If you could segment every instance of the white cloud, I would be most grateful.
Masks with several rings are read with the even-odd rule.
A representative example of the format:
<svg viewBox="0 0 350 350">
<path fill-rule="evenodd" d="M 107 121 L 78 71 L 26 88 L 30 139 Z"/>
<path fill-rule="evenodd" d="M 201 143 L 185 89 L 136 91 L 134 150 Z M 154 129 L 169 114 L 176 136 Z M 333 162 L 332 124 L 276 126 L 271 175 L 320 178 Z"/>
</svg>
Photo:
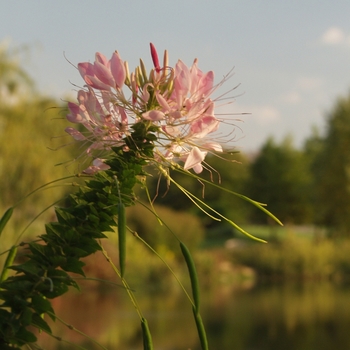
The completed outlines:
<svg viewBox="0 0 350 350">
<path fill-rule="evenodd" d="M 327 45 L 339 46 L 350 45 L 350 34 L 345 33 L 341 28 L 333 26 L 329 28 L 325 31 L 321 37 L 321 43 Z"/>
</svg>

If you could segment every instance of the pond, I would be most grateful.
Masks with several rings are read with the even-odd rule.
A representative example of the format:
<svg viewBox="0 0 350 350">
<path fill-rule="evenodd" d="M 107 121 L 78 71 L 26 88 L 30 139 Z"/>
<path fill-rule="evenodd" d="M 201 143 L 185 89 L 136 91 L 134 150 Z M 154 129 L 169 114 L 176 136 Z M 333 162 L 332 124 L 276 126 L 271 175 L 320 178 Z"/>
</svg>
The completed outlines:
<svg viewBox="0 0 350 350">
<path fill-rule="evenodd" d="M 202 298 L 202 316 L 207 330 L 210 349 L 217 350 L 324 350 L 350 350 L 350 287 L 341 287 L 328 283 L 305 283 L 303 284 L 281 284 L 255 286 L 248 289 L 243 289 L 226 286 L 207 291 Z M 56 314 L 64 320 L 97 341 L 108 349 L 129 350 L 143 349 L 142 344 L 139 319 L 135 309 L 126 295 L 126 291 L 121 288 L 107 288 L 102 291 L 93 289 L 79 293 L 72 293 L 54 301 Z M 136 290 L 135 294 L 144 316 L 148 319 L 153 338 L 155 350 L 200 350 L 199 343 L 189 302 L 181 292 L 159 293 Z M 97 344 L 57 321 L 52 325 L 53 333 L 65 341 L 57 341 L 43 333 L 38 335 L 39 343 L 44 349 L 57 350 L 67 350 L 80 348 L 65 342 L 70 342 L 88 349 L 102 349 Z"/>
</svg>

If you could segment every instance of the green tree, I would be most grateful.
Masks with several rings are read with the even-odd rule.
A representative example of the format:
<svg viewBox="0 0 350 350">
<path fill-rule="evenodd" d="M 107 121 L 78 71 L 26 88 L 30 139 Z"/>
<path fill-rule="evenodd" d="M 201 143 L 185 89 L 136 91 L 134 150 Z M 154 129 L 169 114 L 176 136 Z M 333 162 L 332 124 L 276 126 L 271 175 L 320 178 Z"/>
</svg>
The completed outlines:
<svg viewBox="0 0 350 350">
<path fill-rule="evenodd" d="M 283 222 L 294 224 L 309 223 L 312 219 L 312 207 L 309 189 L 312 183 L 312 179 L 308 162 L 303 152 L 294 148 L 291 137 L 286 137 L 280 145 L 276 144 L 273 138 L 268 139 L 251 165 L 251 173 L 250 180 L 247 185 L 247 192 L 251 198 L 267 204 L 267 208 Z M 253 221 L 262 223 L 266 223 L 266 217 L 257 211 L 252 217 Z"/>
<path fill-rule="evenodd" d="M 323 224 L 332 228 L 332 235 L 337 236 L 350 234 L 350 96 L 338 99 L 327 119 L 327 125 L 326 134 L 323 140 L 323 147 L 316 159 L 313 166 L 314 175 L 316 179 L 317 210 L 319 214 L 318 219 L 319 223 Z"/>
</svg>

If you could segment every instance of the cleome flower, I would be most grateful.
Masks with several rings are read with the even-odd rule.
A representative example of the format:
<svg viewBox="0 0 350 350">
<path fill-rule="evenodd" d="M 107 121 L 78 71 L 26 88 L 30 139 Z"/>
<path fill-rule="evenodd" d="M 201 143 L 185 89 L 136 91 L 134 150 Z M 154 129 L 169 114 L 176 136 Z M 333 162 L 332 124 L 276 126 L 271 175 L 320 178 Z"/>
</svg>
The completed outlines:
<svg viewBox="0 0 350 350">
<path fill-rule="evenodd" d="M 135 136 L 135 125 L 142 122 L 156 137 L 151 139 L 154 146 L 153 156 L 147 161 L 160 163 L 164 166 L 171 166 L 175 162 L 183 163 L 183 169 L 188 170 L 192 169 L 197 173 L 202 172 L 206 155 L 210 152 L 223 152 L 222 146 L 211 135 L 218 130 L 221 121 L 215 115 L 215 101 L 210 97 L 217 86 L 214 85 L 214 73 L 210 71 L 205 73 L 200 70 L 196 58 L 191 67 L 187 67 L 180 59 L 174 67 L 169 67 L 167 50 L 164 54 L 163 66 L 161 67 L 155 46 L 151 43 L 151 54 L 154 65 L 148 76 L 142 59 L 139 66 L 130 74 L 127 62 L 122 61 L 118 53 L 114 52 L 110 60 L 100 53 L 96 53 L 95 63 L 84 62 L 78 64 L 78 69 L 86 84 L 85 88 L 79 91 L 77 97 L 78 103 L 68 102 L 69 113 L 66 117 L 70 122 L 81 125 L 86 129 L 68 127 L 65 131 L 76 140 L 87 144 L 86 153 L 94 159 L 92 166 L 84 171 L 88 173 L 93 173 L 100 170 L 105 170 L 102 159 L 113 157 L 112 151 L 113 147 L 120 147 L 127 152 L 129 148 L 126 144 L 126 138 Z M 125 90 L 130 90 L 130 97 L 125 97 Z"/>
</svg>

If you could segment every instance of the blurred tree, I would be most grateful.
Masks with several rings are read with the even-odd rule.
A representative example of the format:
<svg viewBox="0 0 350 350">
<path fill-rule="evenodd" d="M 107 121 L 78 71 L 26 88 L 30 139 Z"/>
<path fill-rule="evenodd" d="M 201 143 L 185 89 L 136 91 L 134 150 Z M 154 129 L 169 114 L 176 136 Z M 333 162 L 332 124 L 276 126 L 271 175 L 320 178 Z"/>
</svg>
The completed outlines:
<svg viewBox="0 0 350 350">
<path fill-rule="evenodd" d="M 258 155 L 251 165 L 251 175 L 250 180 L 247 185 L 247 192 L 252 199 L 268 204 L 267 208 L 283 222 L 295 224 L 307 223 L 312 220 L 312 202 L 310 197 L 309 188 L 312 183 L 312 178 L 307 159 L 302 151 L 297 150 L 293 147 L 291 137 L 286 137 L 281 145 L 277 145 L 273 138 L 269 138 L 263 146 Z M 254 212 L 252 217 L 253 221 L 266 224 L 267 216 L 260 212 Z"/>
<path fill-rule="evenodd" d="M 71 139 L 65 136 L 64 129 L 69 123 L 65 121 L 64 114 L 65 110 L 59 102 L 51 98 L 45 97 L 37 93 L 33 81 L 16 60 L 12 51 L 7 51 L 2 47 L 0 51 L 0 176 L 0 208 L 2 212 L 8 207 L 21 200 L 24 196 L 38 187 L 50 181 L 72 174 L 74 169 L 68 169 L 64 166 L 55 167 L 56 164 L 71 160 L 74 156 L 72 147 L 63 148 L 58 152 L 52 151 Z M 48 205 L 63 196 L 67 191 L 67 187 L 57 187 L 29 199 L 20 209 L 15 211 L 14 218 L 20 221 L 31 219 Z"/>
<path fill-rule="evenodd" d="M 4 42 L 0 44 L 0 99 L 1 105 L 8 105 L 17 102 L 19 98 L 27 98 L 35 93 L 33 80 L 21 66 L 20 61 L 20 55 L 29 50 L 27 47 L 23 47 L 10 49 L 8 43 Z"/>
<path fill-rule="evenodd" d="M 317 209 L 319 213 L 318 219 L 320 223 L 333 228 L 332 233 L 333 236 L 350 236 L 350 96 L 338 99 L 328 117 L 326 134 L 323 140 L 323 146 L 315 160 L 313 167 L 314 174 L 316 179 Z"/>
</svg>

